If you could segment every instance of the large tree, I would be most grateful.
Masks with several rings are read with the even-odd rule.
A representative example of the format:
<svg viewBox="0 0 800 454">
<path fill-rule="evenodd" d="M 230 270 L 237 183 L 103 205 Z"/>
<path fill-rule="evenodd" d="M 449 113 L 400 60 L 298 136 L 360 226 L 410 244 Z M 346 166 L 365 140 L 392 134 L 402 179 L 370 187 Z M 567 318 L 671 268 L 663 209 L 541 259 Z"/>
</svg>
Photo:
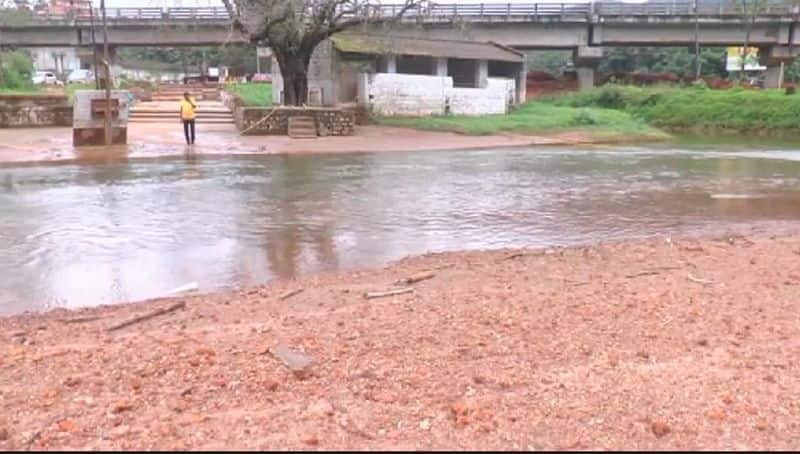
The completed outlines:
<svg viewBox="0 0 800 454">
<path fill-rule="evenodd" d="M 308 69 L 312 54 L 317 45 L 331 36 L 347 29 L 370 22 L 385 22 L 397 20 L 413 7 L 420 3 L 415 0 L 401 0 L 403 5 L 393 8 L 381 8 L 368 0 L 222 0 L 232 18 L 234 27 L 253 43 L 271 48 L 279 66 L 283 82 L 284 103 L 288 105 L 302 105 L 307 102 L 308 92 Z"/>
</svg>

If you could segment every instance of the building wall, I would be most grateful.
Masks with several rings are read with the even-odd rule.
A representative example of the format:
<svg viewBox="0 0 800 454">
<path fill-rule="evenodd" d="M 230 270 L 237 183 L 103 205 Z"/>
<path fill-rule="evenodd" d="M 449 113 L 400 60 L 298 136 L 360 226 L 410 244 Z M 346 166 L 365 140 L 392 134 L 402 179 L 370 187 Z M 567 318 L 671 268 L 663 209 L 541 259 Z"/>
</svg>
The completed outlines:
<svg viewBox="0 0 800 454">
<path fill-rule="evenodd" d="M 38 71 L 53 71 L 62 74 L 69 74 L 72 70 L 81 69 L 80 59 L 75 48 L 66 47 L 62 48 L 47 47 L 45 48 L 31 48 L 29 51 L 33 60 L 34 69 Z"/>
<path fill-rule="evenodd" d="M 425 116 L 450 114 L 461 115 L 502 114 L 508 112 L 509 107 L 514 102 L 516 85 L 514 79 L 488 78 L 485 88 L 454 88 L 452 77 L 379 73 L 377 74 L 362 74 L 360 92 L 366 93 L 366 104 L 374 114 L 385 116 Z"/>
<path fill-rule="evenodd" d="M 504 114 L 508 112 L 510 106 L 514 104 L 516 83 L 513 79 L 495 78 L 488 78 L 486 88 L 453 88 L 449 93 L 450 113 L 458 115 Z"/>
<path fill-rule="evenodd" d="M 374 114 L 385 116 L 420 116 L 443 115 L 445 111 L 445 101 L 447 94 L 453 87 L 452 77 L 445 77 L 389 73 L 380 73 L 376 74 L 364 74 L 362 82 L 366 84 L 367 103 Z"/>
</svg>

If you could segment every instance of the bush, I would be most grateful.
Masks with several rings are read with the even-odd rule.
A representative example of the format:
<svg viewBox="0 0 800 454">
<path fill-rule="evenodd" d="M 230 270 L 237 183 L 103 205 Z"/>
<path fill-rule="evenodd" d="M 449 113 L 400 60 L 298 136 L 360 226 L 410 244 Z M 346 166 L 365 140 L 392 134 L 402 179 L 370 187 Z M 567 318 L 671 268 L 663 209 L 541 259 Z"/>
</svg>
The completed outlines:
<svg viewBox="0 0 800 454">
<path fill-rule="evenodd" d="M 796 92 L 796 87 L 792 86 L 788 86 L 787 88 L 786 86 L 785 94 L 788 95 L 794 95 Z"/>
<path fill-rule="evenodd" d="M 691 87 L 695 89 L 706 90 L 710 89 L 709 88 L 709 87 L 705 80 L 701 79 L 697 79 L 691 83 Z"/>
<path fill-rule="evenodd" d="M 29 88 L 32 86 L 33 62 L 28 54 L 18 50 L 19 51 L 4 52 L 0 53 L 0 88 L 10 89 L 15 90 Z"/>
<path fill-rule="evenodd" d="M 580 109 L 576 114 L 574 118 L 574 124 L 577 126 L 583 126 L 596 125 L 598 122 L 597 118 L 591 110 L 585 109 Z"/>
</svg>

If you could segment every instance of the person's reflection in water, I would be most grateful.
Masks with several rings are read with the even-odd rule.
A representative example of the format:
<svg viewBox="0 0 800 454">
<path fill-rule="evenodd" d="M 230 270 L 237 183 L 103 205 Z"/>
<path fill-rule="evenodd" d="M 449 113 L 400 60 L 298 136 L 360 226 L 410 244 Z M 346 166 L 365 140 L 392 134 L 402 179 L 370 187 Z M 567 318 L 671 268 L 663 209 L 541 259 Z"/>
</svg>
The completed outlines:
<svg viewBox="0 0 800 454">
<path fill-rule="evenodd" d="M 195 152 L 187 147 L 187 149 L 184 153 L 184 159 L 187 165 L 184 171 L 183 176 L 186 178 L 197 178 L 201 176 L 198 167 L 199 161 Z"/>
</svg>

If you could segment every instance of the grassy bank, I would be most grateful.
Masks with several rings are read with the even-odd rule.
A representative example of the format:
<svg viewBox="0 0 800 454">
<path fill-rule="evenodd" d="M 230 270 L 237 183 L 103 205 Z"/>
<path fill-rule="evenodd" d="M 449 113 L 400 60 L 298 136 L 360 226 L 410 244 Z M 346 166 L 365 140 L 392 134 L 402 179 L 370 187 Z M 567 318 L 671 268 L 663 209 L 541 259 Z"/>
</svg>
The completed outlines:
<svg viewBox="0 0 800 454">
<path fill-rule="evenodd" d="M 268 106 L 272 105 L 272 85 L 268 83 L 239 83 L 237 84 L 230 84 L 226 85 L 226 90 L 239 96 L 247 106 Z"/>
<path fill-rule="evenodd" d="M 781 90 L 747 90 L 743 89 L 713 90 L 702 88 L 648 87 L 615 86 L 611 85 L 584 92 L 570 94 L 554 98 L 547 102 L 558 106 L 576 108 L 605 108 L 628 114 L 652 126 L 674 131 L 703 130 L 735 131 L 744 133 L 759 132 L 777 132 L 796 133 L 800 131 L 800 95 L 787 95 Z"/>
<path fill-rule="evenodd" d="M 425 117 L 408 118 L 404 117 L 380 117 L 375 119 L 379 124 L 437 131 L 446 131 L 472 135 L 486 135 L 502 133 L 529 134 L 537 134 L 575 130 L 581 130 L 600 140 L 651 139 L 664 139 L 669 135 L 649 126 L 642 121 L 623 111 L 593 107 L 577 108 L 565 105 L 558 105 L 548 102 L 529 102 L 507 115 Z"/>
</svg>

